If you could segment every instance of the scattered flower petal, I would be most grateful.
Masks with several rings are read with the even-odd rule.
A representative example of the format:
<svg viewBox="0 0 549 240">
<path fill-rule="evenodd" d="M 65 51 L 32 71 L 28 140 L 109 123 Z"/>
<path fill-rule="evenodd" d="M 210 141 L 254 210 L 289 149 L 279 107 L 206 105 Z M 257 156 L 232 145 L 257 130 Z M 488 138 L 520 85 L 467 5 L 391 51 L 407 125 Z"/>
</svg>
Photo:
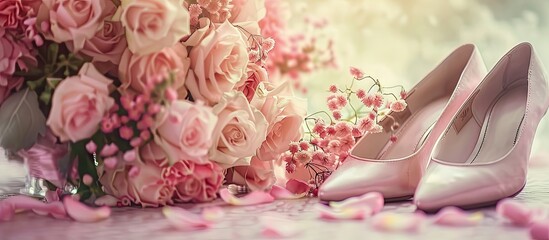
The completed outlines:
<svg viewBox="0 0 549 240">
<path fill-rule="evenodd" d="M 222 208 L 218 207 L 207 207 L 209 208 L 204 208 L 202 212 L 202 216 L 205 220 L 213 222 L 216 222 L 222 219 L 225 215 L 225 213 Z"/>
<path fill-rule="evenodd" d="M 277 185 L 273 185 L 270 192 L 270 195 L 276 199 L 298 199 L 303 197 L 307 195 L 307 193 L 295 194 L 291 192 L 287 189 Z"/>
<path fill-rule="evenodd" d="M 45 216 L 49 214 L 56 218 L 66 218 L 66 213 L 64 207 L 57 202 L 50 203 L 48 204 L 34 198 L 26 196 L 19 195 L 10 197 L 0 202 L 0 219 L 9 219 L 17 212 L 31 210 L 37 214 Z"/>
<path fill-rule="evenodd" d="M 167 206 L 162 209 L 162 213 L 174 228 L 187 231 L 204 229 L 211 228 L 212 222 L 206 220 L 201 216 L 190 212 L 182 208 L 176 207 L 171 207 Z"/>
<path fill-rule="evenodd" d="M 534 215 L 534 211 L 528 207 L 524 204 L 512 199 L 504 199 L 499 201 L 496 207 L 496 212 L 501 216 L 506 219 L 510 220 L 514 224 L 520 226 L 524 226 L 529 224 L 532 222 Z"/>
<path fill-rule="evenodd" d="M 268 193 L 260 191 L 255 191 L 248 194 L 240 198 L 239 198 L 232 194 L 229 190 L 225 188 L 226 189 L 221 189 L 219 193 L 221 198 L 227 203 L 238 206 L 253 205 L 265 203 L 269 203 L 274 201 L 274 198 Z"/>
<path fill-rule="evenodd" d="M 395 232 L 417 232 L 421 230 L 425 216 L 419 213 L 408 214 L 386 213 L 376 216 L 373 220 L 372 225 L 375 229 L 380 231 Z"/>
<path fill-rule="evenodd" d="M 549 220 L 545 220 L 545 221 L 533 222 L 529 230 L 530 235 L 531 239 L 536 240 L 548 240 L 549 238 Z"/>
<path fill-rule="evenodd" d="M 11 219 L 15 214 L 15 210 L 13 205 L 8 203 L 0 202 L 0 221 L 6 221 L 11 220 Z"/>
<path fill-rule="evenodd" d="M 97 198 L 94 203 L 99 206 L 106 206 L 113 207 L 117 206 L 118 200 L 116 197 L 109 195 L 104 195 L 104 196 Z"/>
<path fill-rule="evenodd" d="M 330 202 L 330 207 L 335 209 L 358 208 L 362 208 L 366 207 L 372 210 L 373 214 L 380 212 L 384 206 L 384 200 L 383 195 L 377 192 L 371 192 L 365 194 L 361 196 L 349 198 L 343 201 L 339 202 Z"/>
<path fill-rule="evenodd" d="M 360 208 L 349 208 L 335 209 L 322 205 L 318 205 L 318 209 L 320 214 L 319 217 L 320 219 L 332 221 L 335 220 L 362 220 L 367 218 L 373 215 L 373 211 L 368 207 Z"/>
<path fill-rule="evenodd" d="M 446 207 L 439 212 L 435 217 L 433 223 L 438 225 L 453 226 L 474 226 L 479 224 L 483 220 L 483 216 L 482 212 L 478 212 L 470 214 L 458 208 L 454 207 Z"/>
<path fill-rule="evenodd" d="M 111 213 L 111 209 L 105 206 L 97 208 L 92 208 L 76 200 L 71 197 L 65 197 L 63 200 L 64 205 L 67 212 L 70 217 L 79 222 L 97 222 L 109 218 Z"/>
<path fill-rule="evenodd" d="M 310 188 L 309 184 L 301 180 L 295 179 L 291 178 L 293 179 L 289 179 L 286 183 L 286 189 L 291 192 L 295 194 L 305 194 L 309 192 Z"/>
<path fill-rule="evenodd" d="M 276 216 L 260 216 L 259 219 L 260 224 L 263 226 L 261 233 L 262 236 L 268 238 L 283 238 L 296 237 L 302 230 L 296 222 L 288 219 L 281 216 L 280 217 Z"/>
</svg>

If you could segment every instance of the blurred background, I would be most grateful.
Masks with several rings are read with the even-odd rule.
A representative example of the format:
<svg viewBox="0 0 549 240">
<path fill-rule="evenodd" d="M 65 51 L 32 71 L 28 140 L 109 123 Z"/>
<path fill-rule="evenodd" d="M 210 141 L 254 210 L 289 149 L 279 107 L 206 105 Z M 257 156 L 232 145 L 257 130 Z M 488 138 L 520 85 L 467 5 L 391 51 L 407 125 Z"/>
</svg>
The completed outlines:
<svg viewBox="0 0 549 240">
<path fill-rule="evenodd" d="M 549 0 L 449 0 L 445 1 L 435 0 L 383 0 L 323 0 L 284 0 L 291 14 L 289 29 L 298 32 L 307 29 L 317 35 L 324 35 L 334 40 L 334 49 L 339 68 L 321 70 L 304 76 L 308 90 L 309 108 L 311 112 L 324 108 L 325 104 L 310 104 L 325 102 L 328 86 L 335 83 L 342 86 L 350 80 L 348 72 L 349 66 L 359 67 L 367 74 L 380 79 L 384 85 L 404 85 L 408 90 L 454 49 L 464 43 L 474 43 L 479 47 L 488 69 L 492 68 L 502 55 L 515 45 L 524 41 L 531 42 L 545 65 L 549 69 Z M 549 150 L 546 146 L 549 142 L 549 117 L 546 117 L 540 125 L 536 138 L 532 162 L 543 164 L 549 163 Z M 305 15 L 320 21 L 326 20 L 327 26 L 320 30 L 306 27 L 303 19 Z"/>
</svg>

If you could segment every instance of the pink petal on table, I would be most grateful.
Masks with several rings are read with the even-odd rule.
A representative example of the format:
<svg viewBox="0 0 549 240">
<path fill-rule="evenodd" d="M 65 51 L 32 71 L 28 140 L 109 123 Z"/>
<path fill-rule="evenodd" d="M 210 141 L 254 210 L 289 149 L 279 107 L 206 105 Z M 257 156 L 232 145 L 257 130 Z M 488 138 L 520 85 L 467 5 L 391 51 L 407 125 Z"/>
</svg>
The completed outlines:
<svg viewBox="0 0 549 240">
<path fill-rule="evenodd" d="M 439 212 L 434 218 L 433 223 L 438 225 L 453 226 L 473 226 L 477 225 L 481 222 L 483 218 L 483 214 L 480 212 L 470 214 L 458 208 L 454 207 L 446 207 Z"/>
<path fill-rule="evenodd" d="M 62 202 L 56 201 L 58 202 L 54 202 L 47 204 L 45 204 L 41 207 L 33 208 L 32 211 L 37 214 L 40 215 L 44 216 L 51 215 L 55 218 L 60 219 L 65 219 L 67 218 L 67 214 L 64 206 Z"/>
<path fill-rule="evenodd" d="M 12 219 L 12 218 L 15 214 L 15 210 L 14 206 L 10 203 L 8 203 L 0 202 L 0 221 L 7 221 Z"/>
<path fill-rule="evenodd" d="M 330 206 L 335 209 L 352 208 L 362 208 L 366 207 L 372 210 L 373 214 L 380 212 L 384 206 L 384 200 L 383 195 L 377 192 L 372 192 L 356 197 L 349 198 L 343 201 L 337 202 L 330 202 Z"/>
<path fill-rule="evenodd" d="M 372 226 L 377 230 L 381 231 L 394 232 L 418 232 L 422 228 L 425 217 L 424 215 L 419 213 L 408 214 L 386 213 L 378 215 L 374 218 L 372 222 Z"/>
<path fill-rule="evenodd" d="M 519 226 L 523 226 L 527 225 L 531 223 L 534 217 L 534 211 L 526 205 L 515 200 L 509 199 L 504 199 L 499 201 L 496 207 L 496 212 L 501 216 L 509 220 L 514 224 Z"/>
<path fill-rule="evenodd" d="M 78 201 L 71 197 L 66 197 L 63 199 L 63 203 L 68 214 L 71 218 L 79 222 L 95 222 L 103 220 L 109 218 L 111 213 L 111 209 L 105 206 L 97 208 L 92 208 Z"/>
<path fill-rule="evenodd" d="M 222 208 L 218 207 L 209 207 L 203 209 L 202 214 L 203 219 L 208 220 L 206 221 L 216 222 L 221 220 L 225 215 L 225 213 Z"/>
<path fill-rule="evenodd" d="M 530 235 L 531 239 L 536 240 L 549 240 L 549 220 L 533 222 L 529 230 Z"/>
<path fill-rule="evenodd" d="M 106 206 L 113 207 L 117 206 L 118 200 L 116 197 L 109 195 L 105 195 L 103 196 L 98 198 L 94 201 L 95 205 L 102 206 Z"/>
<path fill-rule="evenodd" d="M 288 219 L 281 216 L 280 217 L 274 216 L 260 216 L 259 221 L 262 226 L 261 235 L 267 238 L 283 238 L 294 237 L 298 235 L 303 229 L 299 227 L 300 225 L 296 222 Z"/>
<path fill-rule="evenodd" d="M 270 195 L 276 199 L 297 199 L 305 197 L 307 194 L 307 192 L 300 194 L 295 194 L 290 191 L 287 189 L 277 185 L 273 185 L 270 191 Z"/>
<path fill-rule="evenodd" d="M 362 220 L 371 216 L 372 216 L 373 212 L 370 208 L 366 207 L 360 208 L 348 208 L 336 209 L 332 208 L 322 205 L 317 205 L 320 214 L 319 217 L 320 219 L 332 221 L 337 220 Z"/>
<path fill-rule="evenodd" d="M 187 231 L 191 230 L 195 230 L 206 229 L 212 226 L 212 222 L 206 220 L 201 216 L 190 212 L 182 208 L 176 207 L 171 207 L 167 206 L 162 209 L 163 214 L 173 227 L 178 229 Z"/>
<path fill-rule="evenodd" d="M 237 197 L 232 194 L 228 189 L 224 188 L 225 189 L 221 189 L 219 193 L 222 199 L 227 203 L 238 206 L 253 205 L 265 203 L 269 203 L 274 201 L 274 198 L 268 193 L 260 191 L 255 191 L 248 194 L 240 198 Z"/>
<path fill-rule="evenodd" d="M 292 193 L 300 195 L 303 194 L 307 195 L 306 194 L 309 192 L 310 188 L 309 184 L 303 181 L 296 179 L 292 179 L 294 178 L 290 179 L 286 182 L 286 189 Z"/>
</svg>

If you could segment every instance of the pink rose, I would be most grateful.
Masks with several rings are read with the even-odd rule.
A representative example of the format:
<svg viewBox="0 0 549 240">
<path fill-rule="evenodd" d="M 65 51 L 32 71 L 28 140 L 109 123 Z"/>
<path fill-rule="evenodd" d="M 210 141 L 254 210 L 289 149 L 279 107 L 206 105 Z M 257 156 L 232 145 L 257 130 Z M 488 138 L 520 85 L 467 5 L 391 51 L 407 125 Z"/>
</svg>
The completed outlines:
<svg viewBox="0 0 549 240">
<path fill-rule="evenodd" d="M 233 91 L 227 93 L 223 96 L 218 104 L 213 107 L 213 111 L 218 117 L 218 121 L 213 132 L 213 144 L 209 153 L 210 160 L 219 163 L 222 167 L 227 168 L 239 165 L 249 165 L 252 156 L 254 156 L 261 143 L 265 140 L 265 136 L 267 128 L 267 121 L 261 112 L 254 107 L 250 106 L 245 96 L 240 92 Z"/>
<path fill-rule="evenodd" d="M 272 89 L 264 96 L 257 96 L 252 100 L 252 105 L 256 106 L 265 116 L 269 124 L 266 140 L 262 144 L 258 151 L 258 157 L 264 161 L 271 161 L 277 159 L 278 155 L 286 151 L 290 143 L 299 141 L 302 137 L 303 132 L 302 128 L 302 123 L 306 113 L 306 108 L 307 104 L 306 100 L 295 97 L 292 90 L 289 82 L 286 82 L 274 89 L 266 84 L 267 90 Z"/>
<path fill-rule="evenodd" d="M 138 167 L 137 174 L 129 177 L 129 196 L 133 199 L 135 203 L 140 204 L 144 207 L 152 206 L 155 207 L 162 205 L 172 204 L 172 198 L 175 188 L 162 179 L 162 168 L 153 163 L 147 162 L 143 163 L 137 160 L 134 167 Z"/>
<path fill-rule="evenodd" d="M 115 197 L 119 199 L 126 197 L 130 199 L 131 201 L 135 201 L 135 199 L 129 195 L 129 180 L 128 171 L 125 165 L 120 165 L 113 169 L 106 168 L 103 164 L 98 167 L 99 180 L 103 187 L 105 192 L 106 193 Z"/>
<path fill-rule="evenodd" d="M 147 83 L 151 81 L 152 78 L 160 76 L 166 76 L 170 73 L 175 73 L 175 79 L 171 87 L 177 90 L 184 90 L 183 88 L 190 64 L 190 61 L 187 57 L 187 50 L 182 44 L 177 44 L 170 48 L 165 48 L 160 51 L 146 55 L 136 55 L 127 49 L 123 55 L 119 67 L 119 76 L 122 83 L 121 89 L 126 89 L 130 86 L 134 91 L 143 92 L 147 87 Z"/>
<path fill-rule="evenodd" d="M 253 157 L 251 160 L 250 166 L 240 166 L 234 167 L 234 171 L 233 173 L 231 182 L 235 184 L 244 185 L 248 186 L 251 190 L 256 191 L 263 191 L 268 189 L 276 182 L 276 178 L 274 172 L 273 165 L 273 161 L 261 161 L 258 157 Z"/>
<path fill-rule="evenodd" d="M 165 152 L 168 158 L 169 163 L 173 164 L 181 159 L 185 159 L 201 163 L 207 162 L 206 156 L 212 144 L 212 134 L 218 117 L 213 113 L 211 108 L 198 103 L 193 103 L 183 100 L 178 100 L 171 103 L 168 107 L 158 114 L 155 125 L 153 128 L 155 136 L 154 140 Z"/>
<path fill-rule="evenodd" d="M 31 58 L 29 51 L 25 46 L 12 40 L 9 35 L 4 32 L 4 29 L 0 29 L 0 89 L 4 89 L 4 92 L 9 92 L 6 90 L 12 90 L 14 86 L 21 86 L 20 79 L 21 78 L 13 77 L 13 75 L 17 67 L 26 69 L 26 64 L 22 60 L 22 58 Z M 4 98 L 0 98 L 1 100 L 2 102 Z M 4 97 L 8 97 L 5 94 Z"/>
<path fill-rule="evenodd" d="M 92 62 L 97 68 L 99 70 L 104 73 L 114 70 L 118 71 L 118 67 L 121 58 L 127 46 L 123 28 L 120 22 L 114 21 L 109 21 L 105 20 L 102 28 L 95 35 L 95 36 L 85 42 L 83 47 L 79 52 L 92 58 Z M 69 48 L 72 48 L 72 45 L 68 45 Z"/>
<path fill-rule="evenodd" d="M 102 29 L 103 20 L 114 12 L 116 7 L 111 0 L 43 0 L 43 4 L 40 8 L 38 15 L 38 26 L 42 26 L 44 22 L 49 26 L 49 30 L 44 33 L 46 38 L 59 43 L 63 43 L 72 41 L 74 51 L 78 51 L 83 48 L 85 40 L 93 38 L 98 30 Z"/>
<path fill-rule="evenodd" d="M 185 36 L 190 34 L 190 16 L 188 10 L 183 5 L 183 0 L 122 0 L 122 5 L 123 11 L 121 17 L 121 21 L 126 30 L 129 49 L 136 54 L 148 54 L 162 50 L 163 48 L 170 47 L 177 43 Z"/>
<path fill-rule="evenodd" d="M 265 0 L 233 0 L 233 7 L 231 10 L 231 16 L 228 20 L 235 25 L 240 26 L 244 28 L 249 32 L 253 34 L 260 34 L 260 30 L 258 22 L 265 17 L 266 13 Z"/>
<path fill-rule="evenodd" d="M 254 63 L 249 63 L 247 69 L 247 75 L 244 76 L 240 82 L 236 84 L 235 89 L 242 92 L 250 102 L 254 96 L 258 86 L 262 82 L 268 80 L 268 77 L 266 69 Z"/>
<path fill-rule="evenodd" d="M 223 94 L 233 89 L 236 83 L 240 81 L 242 77 L 246 72 L 246 67 L 248 63 L 248 56 L 247 45 L 240 33 L 240 31 L 228 22 L 224 22 L 214 30 L 209 32 L 202 38 L 201 42 L 190 51 L 191 64 L 191 68 L 194 74 L 190 74 L 185 84 L 192 95 L 194 99 L 205 101 L 208 105 L 213 105 L 218 102 Z"/>
<path fill-rule="evenodd" d="M 198 164 L 192 161 L 186 161 L 182 160 L 177 162 L 171 167 L 179 176 L 175 190 L 174 198 L 176 202 L 205 202 L 214 200 L 224 178 L 223 169 L 216 164 L 211 162 L 206 162 L 203 164 Z"/>
<path fill-rule="evenodd" d="M 78 75 L 66 78 L 56 88 L 52 100 L 52 106 L 47 123 L 55 135 L 59 137 L 62 142 L 69 140 L 74 142 L 91 137 L 96 132 L 103 117 L 114 104 L 114 99 L 110 98 L 108 88 L 112 81 L 98 72 L 92 64 L 87 63 L 83 65 Z"/>
<path fill-rule="evenodd" d="M 140 153 L 139 153 L 142 160 L 146 162 L 153 163 L 160 167 L 168 167 L 169 163 L 167 157 L 167 156 L 163 149 L 154 142 L 151 142 L 147 144 L 140 148 Z"/>
</svg>

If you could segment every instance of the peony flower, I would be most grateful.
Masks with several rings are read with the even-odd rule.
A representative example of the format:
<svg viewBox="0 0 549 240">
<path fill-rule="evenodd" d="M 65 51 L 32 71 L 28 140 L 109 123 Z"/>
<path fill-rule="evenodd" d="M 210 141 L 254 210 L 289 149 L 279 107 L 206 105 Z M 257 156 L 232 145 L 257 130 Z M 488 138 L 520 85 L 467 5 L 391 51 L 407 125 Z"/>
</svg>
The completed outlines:
<svg viewBox="0 0 549 240">
<path fill-rule="evenodd" d="M 65 43 L 72 44 L 73 51 L 78 51 L 83 48 L 85 41 L 94 37 L 97 31 L 102 28 L 104 19 L 108 16 L 113 14 L 116 8 L 112 0 L 43 0 L 38 15 L 38 26 L 43 26 L 44 22 L 50 28 L 43 33 L 47 39 L 60 43 Z"/>
<path fill-rule="evenodd" d="M 224 93 L 233 89 L 246 73 L 248 58 L 247 45 L 240 33 L 240 31 L 228 22 L 224 22 L 218 26 L 215 30 L 205 31 L 206 35 L 203 37 L 198 45 L 194 46 L 190 52 L 191 64 L 191 68 L 195 74 L 189 74 L 189 77 L 185 83 L 189 91 L 192 95 L 194 99 L 205 101 L 208 105 L 213 105 L 218 102 Z"/>
<path fill-rule="evenodd" d="M 162 168 L 152 163 L 144 163 L 138 162 L 137 166 L 139 170 L 136 175 L 129 177 L 129 196 L 133 199 L 135 203 L 140 204 L 144 207 L 151 206 L 156 207 L 160 205 L 173 204 L 172 198 L 175 188 L 162 180 Z"/>
<path fill-rule="evenodd" d="M 170 48 L 165 48 L 160 51 L 146 55 L 139 55 L 133 54 L 130 50 L 126 50 L 123 55 L 119 67 L 119 75 L 122 83 L 121 87 L 123 90 L 130 88 L 135 91 L 142 92 L 150 88 L 146 85 L 150 83 L 152 79 L 159 76 L 167 76 L 168 73 L 174 73 L 175 75 L 174 81 L 170 87 L 177 90 L 185 92 L 183 88 L 190 64 L 190 61 L 187 57 L 187 51 L 185 47 L 179 43 Z"/>
<path fill-rule="evenodd" d="M 215 199 L 218 191 L 223 181 L 224 177 L 222 168 L 216 164 L 211 162 L 206 162 L 203 164 L 199 164 L 192 161 L 186 161 L 182 160 L 177 162 L 173 166 L 169 167 L 174 170 L 180 177 L 177 184 L 175 187 L 175 191 L 174 198 L 176 202 L 207 202 Z"/>
<path fill-rule="evenodd" d="M 258 86 L 260 83 L 268 80 L 267 72 L 266 69 L 259 65 L 253 63 L 249 63 L 247 69 L 247 75 L 244 76 L 241 81 L 236 84 L 235 88 L 239 91 L 243 92 L 243 93 L 250 102 L 253 98 Z"/>
<path fill-rule="evenodd" d="M 251 158 L 256 152 L 259 147 L 266 137 L 267 121 L 261 112 L 254 107 L 250 106 L 245 96 L 240 92 L 233 91 L 227 93 L 223 96 L 218 104 L 213 107 L 213 111 L 218 117 L 218 121 L 212 135 L 213 144 L 209 152 L 209 160 L 219 163 L 222 167 L 227 168 L 238 165 L 249 165 Z"/>
<path fill-rule="evenodd" d="M 55 135 L 59 137 L 62 142 L 70 140 L 74 142 L 91 137 L 97 130 L 103 118 L 108 111 L 114 104 L 114 99 L 110 98 L 108 88 L 112 81 L 98 72 L 92 64 L 87 63 L 83 65 L 78 75 L 66 78 L 56 88 L 52 100 L 52 106 L 47 123 Z"/>
<path fill-rule="evenodd" d="M 183 0 L 122 0 L 122 8 L 121 21 L 126 30 L 126 34 L 129 48 L 134 54 L 145 55 L 160 51 L 164 48 L 172 46 L 178 42 L 185 36 L 190 34 L 190 16 L 188 10 L 184 7 Z"/>
<path fill-rule="evenodd" d="M 213 113 L 211 108 L 198 103 L 193 103 L 183 100 L 178 100 L 171 103 L 168 107 L 158 114 L 153 131 L 155 135 L 154 139 L 157 145 L 165 151 L 168 158 L 169 164 L 173 164 L 181 159 L 186 159 L 194 161 L 198 163 L 203 163 L 207 161 L 206 155 L 212 144 L 212 135 L 217 122 L 217 116 Z"/>
<path fill-rule="evenodd" d="M 233 168 L 234 171 L 232 175 L 231 183 L 248 186 L 251 190 L 256 191 L 263 191 L 269 189 L 276 182 L 276 178 L 274 172 L 273 161 L 261 161 L 258 157 L 253 157 L 249 166 L 238 166 Z"/>
<path fill-rule="evenodd" d="M 258 150 L 257 156 L 264 161 L 276 160 L 278 155 L 286 151 L 290 142 L 297 142 L 301 139 L 303 131 L 301 125 L 306 114 L 306 100 L 295 97 L 293 93 L 289 82 L 285 82 L 280 86 L 270 91 L 264 96 L 256 96 L 252 102 L 252 105 L 256 106 L 265 116 L 269 125 L 266 139 Z"/>
<path fill-rule="evenodd" d="M 102 28 L 95 35 L 95 36 L 85 42 L 83 47 L 80 51 L 80 53 L 92 58 L 92 62 L 101 72 L 105 73 L 114 70 L 118 70 L 118 66 L 123 53 L 127 45 L 123 29 L 121 23 L 116 21 L 109 21 L 105 20 Z M 69 48 L 72 48 L 72 45 L 68 45 Z"/>
<path fill-rule="evenodd" d="M 0 28 L 9 29 L 14 29 L 18 28 L 21 23 L 25 20 L 26 16 L 27 9 L 25 8 L 20 0 L 2 0 L 0 3 Z"/>
</svg>

